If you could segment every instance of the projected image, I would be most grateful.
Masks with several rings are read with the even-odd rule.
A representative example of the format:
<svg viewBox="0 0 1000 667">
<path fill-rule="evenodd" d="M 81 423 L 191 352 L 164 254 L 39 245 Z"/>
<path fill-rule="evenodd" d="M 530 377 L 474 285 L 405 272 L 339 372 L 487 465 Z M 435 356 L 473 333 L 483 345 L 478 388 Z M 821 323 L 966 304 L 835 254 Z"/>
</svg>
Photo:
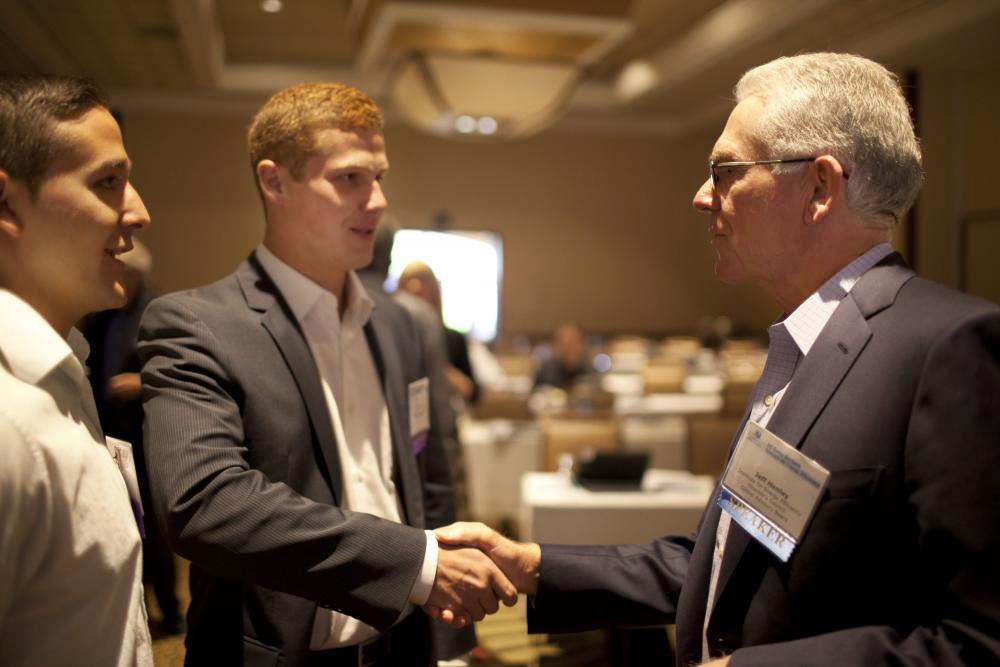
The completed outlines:
<svg viewBox="0 0 1000 667">
<path fill-rule="evenodd" d="M 385 288 L 390 292 L 396 289 L 400 274 L 410 261 L 422 261 L 431 267 L 440 282 L 443 320 L 447 327 L 465 333 L 482 342 L 489 342 L 496 338 L 499 312 L 499 298 L 502 276 L 502 245 L 498 235 L 486 232 L 404 230 L 397 231 L 394 240 L 390 266 Z"/>
</svg>

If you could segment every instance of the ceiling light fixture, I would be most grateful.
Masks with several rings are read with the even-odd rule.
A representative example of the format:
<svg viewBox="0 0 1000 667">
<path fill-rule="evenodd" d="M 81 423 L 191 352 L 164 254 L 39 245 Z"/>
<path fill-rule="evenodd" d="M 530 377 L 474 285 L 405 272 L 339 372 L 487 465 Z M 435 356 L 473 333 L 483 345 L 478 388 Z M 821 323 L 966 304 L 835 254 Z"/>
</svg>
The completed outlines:
<svg viewBox="0 0 1000 667">
<path fill-rule="evenodd" d="M 267 13 L 280 13 L 284 8 L 283 0 L 263 0 L 260 4 L 260 9 Z"/>
<path fill-rule="evenodd" d="M 479 53 L 429 53 L 413 52 L 400 63 L 390 84 L 393 105 L 412 125 L 436 135 L 488 139 L 506 139 L 533 135 L 548 127 L 564 113 L 581 76 L 581 70 L 576 63 L 552 62 Z"/>
</svg>

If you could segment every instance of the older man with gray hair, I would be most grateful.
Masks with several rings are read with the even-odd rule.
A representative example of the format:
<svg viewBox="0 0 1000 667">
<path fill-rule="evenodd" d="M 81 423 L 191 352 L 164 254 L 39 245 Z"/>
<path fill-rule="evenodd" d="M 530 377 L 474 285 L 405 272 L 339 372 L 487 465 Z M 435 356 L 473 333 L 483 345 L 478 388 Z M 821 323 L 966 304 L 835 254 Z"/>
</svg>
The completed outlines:
<svg viewBox="0 0 1000 667">
<path fill-rule="evenodd" d="M 678 664 L 785 665 L 986 665 L 1000 662 L 1000 479 L 1000 308 L 917 277 L 890 245 L 891 229 L 912 206 L 921 181 L 920 151 L 897 79 L 881 65 L 857 56 L 819 53 L 779 59 L 747 72 L 736 87 L 737 104 L 710 156 L 710 176 L 695 195 L 694 207 L 708 214 L 717 277 L 728 283 L 750 282 L 762 287 L 785 314 L 771 327 L 767 363 L 731 447 L 729 462 L 694 537 L 665 537 L 644 546 L 568 547 L 513 543 L 473 523 L 442 531 L 438 539 L 486 546 L 518 588 L 535 596 L 528 617 L 532 631 L 556 632 L 616 625 L 676 624 Z"/>
</svg>

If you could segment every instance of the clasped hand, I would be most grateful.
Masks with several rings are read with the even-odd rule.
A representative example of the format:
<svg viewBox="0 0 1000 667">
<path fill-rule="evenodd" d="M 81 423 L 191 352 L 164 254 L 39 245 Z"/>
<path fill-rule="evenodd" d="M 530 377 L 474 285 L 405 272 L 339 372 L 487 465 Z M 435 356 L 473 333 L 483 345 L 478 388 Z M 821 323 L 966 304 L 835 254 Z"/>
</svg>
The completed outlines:
<svg viewBox="0 0 1000 667">
<path fill-rule="evenodd" d="M 534 594 L 536 587 L 540 550 L 537 544 L 513 542 L 482 523 L 460 522 L 438 529 L 435 533 L 439 543 L 438 565 L 433 588 L 424 608 L 427 613 L 455 628 L 461 628 L 498 610 L 500 601 L 509 606 L 515 604 L 518 593 Z"/>
</svg>

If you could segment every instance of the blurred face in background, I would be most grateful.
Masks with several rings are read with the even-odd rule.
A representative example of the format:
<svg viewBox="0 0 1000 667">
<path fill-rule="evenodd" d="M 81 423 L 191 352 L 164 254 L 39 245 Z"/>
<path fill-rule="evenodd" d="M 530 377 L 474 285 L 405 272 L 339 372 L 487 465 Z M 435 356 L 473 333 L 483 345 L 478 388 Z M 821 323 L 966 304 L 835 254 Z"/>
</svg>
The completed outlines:
<svg viewBox="0 0 1000 667">
<path fill-rule="evenodd" d="M 554 336 L 554 353 L 565 368 L 570 369 L 576 368 L 584 361 L 586 354 L 586 343 L 582 331 L 577 327 L 569 325 L 558 327 Z"/>
</svg>

